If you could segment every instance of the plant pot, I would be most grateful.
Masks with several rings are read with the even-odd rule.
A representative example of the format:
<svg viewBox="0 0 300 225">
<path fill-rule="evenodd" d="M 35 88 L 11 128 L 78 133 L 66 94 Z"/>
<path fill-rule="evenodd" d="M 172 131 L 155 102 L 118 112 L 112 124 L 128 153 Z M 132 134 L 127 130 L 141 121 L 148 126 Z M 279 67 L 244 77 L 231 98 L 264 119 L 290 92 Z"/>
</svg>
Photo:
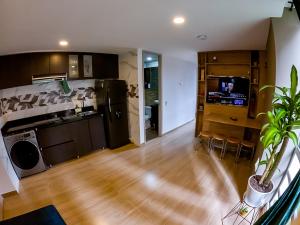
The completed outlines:
<svg viewBox="0 0 300 225">
<path fill-rule="evenodd" d="M 254 187 L 253 187 L 251 183 L 251 179 L 255 179 L 254 177 L 258 175 L 251 175 L 248 180 L 248 184 L 247 189 L 244 195 L 244 200 L 247 205 L 254 207 L 259 207 L 266 203 L 266 202 L 269 198 L 270 194 L 273 192 L 274 188 L 273 189 L 273 184 L 271 184 L 271 190 L 264 192 L 258 190 Z"/>
</svg>

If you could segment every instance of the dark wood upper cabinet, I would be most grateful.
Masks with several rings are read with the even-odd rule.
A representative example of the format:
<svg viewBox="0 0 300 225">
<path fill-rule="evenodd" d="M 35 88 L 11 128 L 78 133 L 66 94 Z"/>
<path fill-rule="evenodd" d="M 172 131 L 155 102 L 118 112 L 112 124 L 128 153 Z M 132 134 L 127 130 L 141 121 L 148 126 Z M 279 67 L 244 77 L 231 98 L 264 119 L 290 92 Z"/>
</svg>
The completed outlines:
<svg viewBox="0 0 300 225">
<path fill-rule="evenodd" d="M 32 53 L 30 58 L 31 60 L 31 75 L 42 75 L 49 74 L 50 68 L 50 58 L 49 53 Z"/>
<path fill-rule="evenodd" d="M 50 66 L 49 73 L 51 74 L 64 73 L 68 73 L 69 68 L 68 63 L 68 54 L 66 53 L 51 53 L 49 57 L 50 59 Z"/>
<path fill-rule="evenodd" d="M 23 85 L 27 85 L 31 84 L 30 67 L 30 59 L 27 54 L 22 54 L 18 55 L 0 56 L 0 87 L 1 89 L 14 87 L 15 86 Z"/>
<path fill-rule="evenodd" d="M 119 72 L 118 69 L 118 55 L 110 54 L 93 54 L 93 72 L 94 78 L 99 79 L 115 78 L 116 80 L 118 77 Z"/>
<path fill-rule="evenodd" d="M 38 53 L 29 53 L 12 55 L 0 56 L 0 89 L 3 89 L 12 87 L 32 84 L 32 76 L 49 76 L 57 74 L 69 73 L 69 55 L 78 55 L 79 79 L 86 79 L 83 75 L 83 55 L 92 55 L 93 59 L 92 63 L 93 69 L 93 78 L 98 79 L 117 79 L 119 75 L 118 55 L 97 53 L 67 52 L 40 52 Z"/>
</svg>

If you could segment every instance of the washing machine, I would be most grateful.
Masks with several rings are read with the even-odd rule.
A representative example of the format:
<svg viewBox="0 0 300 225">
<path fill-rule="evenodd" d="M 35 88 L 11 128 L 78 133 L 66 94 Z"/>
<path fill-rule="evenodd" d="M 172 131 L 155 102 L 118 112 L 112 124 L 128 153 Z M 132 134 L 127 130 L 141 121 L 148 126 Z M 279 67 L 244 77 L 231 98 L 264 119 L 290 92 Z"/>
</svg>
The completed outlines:
<svg viewBox="0 0 300 225">
<path fill-rule="evenodd" d="M 41 152 L 38 146 L 36 135 L 34 130 L 30 130 L 15 134 L 6 136 L 4 138 L 4 142 L 6 146 L 7 152 L 13 167 L 18 177 L 21 178 L 35 174 L 46 170 L 47 168 L 43 160 Z"/>
</svg>

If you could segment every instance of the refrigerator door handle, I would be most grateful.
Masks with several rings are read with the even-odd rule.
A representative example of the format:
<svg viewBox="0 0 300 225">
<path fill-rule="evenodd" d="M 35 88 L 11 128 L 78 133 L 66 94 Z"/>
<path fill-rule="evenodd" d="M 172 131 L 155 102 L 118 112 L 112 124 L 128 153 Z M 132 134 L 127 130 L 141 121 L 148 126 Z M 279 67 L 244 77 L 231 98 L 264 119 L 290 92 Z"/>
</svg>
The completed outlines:
<svg viewBox="0 0 300 225">
<path fill-rule="evenodd" d="M 110 114 L 112 112 L 111 107 L 111 101 L 109 96 L 108 98 L 108 102 L 109 110 Z"/>
</svg>

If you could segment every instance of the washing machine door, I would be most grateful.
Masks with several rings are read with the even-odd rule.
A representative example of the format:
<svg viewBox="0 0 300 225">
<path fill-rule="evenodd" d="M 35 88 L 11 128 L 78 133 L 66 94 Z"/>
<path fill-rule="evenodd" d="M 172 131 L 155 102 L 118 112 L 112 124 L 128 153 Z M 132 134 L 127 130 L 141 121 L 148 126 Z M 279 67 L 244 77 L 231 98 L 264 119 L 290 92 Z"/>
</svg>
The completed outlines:
<svg viewBox="0 0 300 225">
<path fill-rule="evenodd" d="M 34 168 L 39 162 L 40 156 L 39 152 L 38 147 L 29 141 L 18 141 L 11 147 L 10 156 L 12 161 L 15 165 L 16 166 L 23 170 L 29 170 Z"/>
</svg>

